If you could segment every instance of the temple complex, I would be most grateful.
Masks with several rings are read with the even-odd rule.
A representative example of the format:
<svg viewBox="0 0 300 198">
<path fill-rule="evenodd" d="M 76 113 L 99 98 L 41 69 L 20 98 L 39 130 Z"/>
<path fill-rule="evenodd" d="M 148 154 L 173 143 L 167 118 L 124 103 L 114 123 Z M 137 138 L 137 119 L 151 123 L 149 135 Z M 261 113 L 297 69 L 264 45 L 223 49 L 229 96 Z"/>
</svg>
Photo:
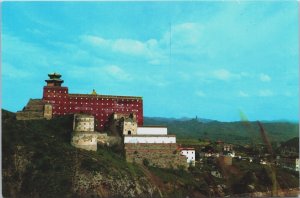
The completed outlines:
<svg viewBox="0 0 300 198">
<path fill-rule="evenodd" d="M 90 94 L 72 94 L 68 92 L 68 88 L 61 85 L 65 82 L 61 79 L 61 75 L 57 73 L 48 74 L 49 79 L 45 80 L 47 84 L 43 89 L 43 95 L 42 99 L 31 99 L 22 111 L 17 112 L 17 119 L 28 119 L 45 118 L 50 119 L 57 116 L 69 114 L 83 113 L 95 116 L 95 127 L 98 131 L 102 131 L 108 127 L 109 121 L 114 113 L 118 113 L 128 115 L 132 113 L 136 114 L 137 123 L 139 126 L 143 126 L 143 101 L 142 97 L 130 96 L 123 96 L 103 95 L 97 94 L 95 90 Z"/>
<path fill-rule="evenodd" d="M 190 148 L 189 149 L 179 148 L 176 142 L 176 136 L 168 134 L 167 127 L 161 126 L 143 126 L 143 101 L 142 97 L 132 96 L 122 96 L 102 95 L 93 90 L 91 94 L 70 94 L 67 87 L 62 86 L 63 82 L 60 74 L 56 73 L 48 74 L 49 79 L 45 80 L 47 84 L 43 89 L 43 95 L 42 99 L 30 99 L 28 103 L 22 110 L 17 112 L 17 120 L 44 119 L 51 119 L 54 117 L 70 114 L 74 115 L 73 126 L 73 131 L 71 137 L 71 143 L 74 147 L 82 149 L 96 151 L 98 144 L 103 145 L 110 146 L 118 144 L 123 146 L 125 153 L 126 160 L 129 162 L 141 163 L 164 168 L 170 168 L 187 167 L 189 164 L 194 165 L 195 157 L 195 151 Z"/>
</svg>

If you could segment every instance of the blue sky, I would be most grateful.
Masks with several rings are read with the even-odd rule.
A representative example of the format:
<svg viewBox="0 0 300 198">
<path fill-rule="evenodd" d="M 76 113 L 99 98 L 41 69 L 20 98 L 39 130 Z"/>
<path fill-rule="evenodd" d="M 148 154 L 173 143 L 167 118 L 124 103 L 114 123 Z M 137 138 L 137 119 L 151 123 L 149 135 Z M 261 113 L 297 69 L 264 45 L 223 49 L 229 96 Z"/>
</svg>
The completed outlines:
<svg viewBox="0 0 300 198">
<path fill-rule="evenodd" d="M 142 96 L 144 100 L 144 116 L 181 117 L 199 117 L 227 121 L 240 120 L 239 111 L 244 112 L 250 120 L 276 120 L 281 119 L 298 120 L 299 98 L 299 77 L 298 2 L 203 2 L 42 2 L 2 2 L 2 107 L 12 111 L 21 110 L 30 98 L 41 98 L 47 74 L 55 71 L 61 73 L 70 93 L 90 93 L 94 88 L 100 94 L 108 94 Z"/>
</svg>

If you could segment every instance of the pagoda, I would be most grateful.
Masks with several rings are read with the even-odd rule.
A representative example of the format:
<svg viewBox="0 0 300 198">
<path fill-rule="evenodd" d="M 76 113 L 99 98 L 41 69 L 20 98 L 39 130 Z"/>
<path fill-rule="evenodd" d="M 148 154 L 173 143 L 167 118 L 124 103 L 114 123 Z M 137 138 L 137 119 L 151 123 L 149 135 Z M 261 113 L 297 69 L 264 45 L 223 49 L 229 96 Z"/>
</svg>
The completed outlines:
<svg viewBox="0 0 300 198">
<path fill-rule="evenodd" d="M 60 80 L 61 76 L 61 75 L 57 73 L 53 72 L 55 73 L 49 74 L 48 75 L 50 79 L 44 80 L 47 82 L 47 86 L 53 87 L 51 86 L 57 86 L 61 87 L 61 85 L 64 81 L 61 79 Z"/>
</svg>

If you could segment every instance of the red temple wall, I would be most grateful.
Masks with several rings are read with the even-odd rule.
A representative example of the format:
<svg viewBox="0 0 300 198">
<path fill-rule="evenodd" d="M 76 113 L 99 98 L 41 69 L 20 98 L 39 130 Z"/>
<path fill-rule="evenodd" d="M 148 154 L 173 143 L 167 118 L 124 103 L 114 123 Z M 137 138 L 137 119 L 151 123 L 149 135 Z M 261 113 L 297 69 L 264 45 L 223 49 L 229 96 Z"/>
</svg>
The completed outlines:
<svg viewBox="0 0 300 198">
<path fill-rule="evenodd" d="M 112 113 L 135 113 L 137 117 L 137 121 L 139 126 L 143 126 L 143 102 L 141 97 L 119 96 L 98 95 L 86 94 L 68 94 L 68 87 L 52 87 L 44 86 L 43 100 L 48 102 L 52 104 L 53 108 L 53 116 L 57 116 L 62 115 L 78 113 L 82 112 L 90 114 L 95 115 L 96 127 L 99 130 L 103 130 L 105 125 L 109 119 Z"/>
</svg>

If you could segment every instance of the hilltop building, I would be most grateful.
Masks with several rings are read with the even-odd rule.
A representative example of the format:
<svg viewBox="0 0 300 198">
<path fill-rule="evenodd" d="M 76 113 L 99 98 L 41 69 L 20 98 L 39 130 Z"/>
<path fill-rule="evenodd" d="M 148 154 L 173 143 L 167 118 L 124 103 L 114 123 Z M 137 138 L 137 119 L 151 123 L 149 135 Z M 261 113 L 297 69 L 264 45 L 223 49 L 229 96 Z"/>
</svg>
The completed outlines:
<svg viewBox="0 0 300 198">
<path fill-rule="evenodd" d="M 124 145 L 126 160 L 129 162 L 133 162 L 156 166 L 164 168 L 170 168 L 187 167 L 190 163 L 194 164 L 195 160 L 195 151 L 190 148 L 179 148 L 177 144 L 175 135 L 168 135 L 168 131 L 166 127 L 160 126 L 143 126 L 143 102 L 142 97 L 128 96 L 122 96 L 100 95 L 94 90 L 89 94 L 70 94 L 67 87 L 62 86 L 63 81 L 60 74 L 56 73 L 48 74 L 49 79 L 45 80 L 47 84 L 43 90 L 43 99 L 30 99 L 28 103 L 22 111 L 17 112 L 17 120 L 42 119 L 52 119 L 53 117 L 70 114 L 74 114 L 73 126 L 73 130 L 71 138 L 71 143 L 74 147 L 88 150 L 97 151 L 97 144 L 114 145 L 112 144 Z M 110 136 L 103 131 L 110 131 Z"/>
<path fill-rule="evenodd" d="M 134 113 L 136 116 L 138 126 L 143 126 L 143 101 L 142 97 L 130 96 L 124 96 L 102 95 L 97 94 L 95 90 L 90 94 L 72 94 L 68 92 L 68 88 L 61 85 L 65 82 L 61 79 L 61 75 L 57 73 L 48 74 L 49 79 L 45 80 L 47 84 L 43 89 L 43 99 L 31 99 L 22 111 L 17 112 L 17 119 L 21 120 L 32 119 L 51 119 L 52 117 L 69 114 L 84 113 L 95 116 L 95 128 L 100 131 L 104 130 L 107 126 L 110 118 L 114 113 L 127 114 Z"/>
</svg>

